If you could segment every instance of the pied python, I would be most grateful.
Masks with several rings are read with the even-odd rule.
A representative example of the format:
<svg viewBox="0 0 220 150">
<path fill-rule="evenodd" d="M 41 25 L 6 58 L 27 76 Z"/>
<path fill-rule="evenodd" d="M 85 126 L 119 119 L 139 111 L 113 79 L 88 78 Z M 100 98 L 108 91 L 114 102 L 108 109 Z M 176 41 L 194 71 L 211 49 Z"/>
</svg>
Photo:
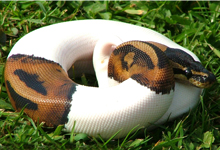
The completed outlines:
<svg viewBox="0 0 220 150">
<path fill-rule="evenodd" d="M 172 119 L 188 111 L 196 105 L 202 90 L 196 86 L 203 88 L 210 86 L 215 80 L 215 76 L 203 67 L 196 56 L 188 50 L 173 42 L 164 36 L 152 30 L 142 27 L 116 21 L 100 20 L 82 20 L 59 23 L 38 29 L 22 37 L 14 46 L 8 56 L 5 69 L 5 82 L 8 94 L 13 107 L 16 111 L 20 111 L 25 106 L 24 112 L 35 121 L 44 122 L 48 126 L 56 126 L 64 123 L 66 131 L 71 131 L 75 121 L 75 127 L 74 132 L 79 133 L 86 133 L 92 136 L 96 136 L 100 135 L 104 138 L 108 138 L 120 130 L 115 138 L 123 137 L 136 125 L 147 127 L 153 124 L 160 124 L 164 122 L 169 118 Z M 81 70 L 88 73 L 92 71 L 94 66 L 95 71 L 100 88 L 83 86 L 74 82 L 68 77 L 67 71 L 74 64 L 75 70 Z M 187 81 L 187 84 L 177 81 Z M 174 77 L 178 79 L 174 83 Z"/>
</svg>

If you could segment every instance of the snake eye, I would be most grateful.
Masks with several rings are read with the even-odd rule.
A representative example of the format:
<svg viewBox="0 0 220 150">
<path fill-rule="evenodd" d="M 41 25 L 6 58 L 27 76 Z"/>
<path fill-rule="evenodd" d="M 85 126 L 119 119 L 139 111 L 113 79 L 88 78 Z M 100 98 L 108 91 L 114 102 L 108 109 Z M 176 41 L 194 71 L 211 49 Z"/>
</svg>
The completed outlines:
<svg viewBox="0 0 220 150">
<path fill-rule="evenodd" d="M 189 79 L 192 75 L 191 69 L 190 68 L 186 68 L 185 73 L 186 77 Z"/>
</svg>

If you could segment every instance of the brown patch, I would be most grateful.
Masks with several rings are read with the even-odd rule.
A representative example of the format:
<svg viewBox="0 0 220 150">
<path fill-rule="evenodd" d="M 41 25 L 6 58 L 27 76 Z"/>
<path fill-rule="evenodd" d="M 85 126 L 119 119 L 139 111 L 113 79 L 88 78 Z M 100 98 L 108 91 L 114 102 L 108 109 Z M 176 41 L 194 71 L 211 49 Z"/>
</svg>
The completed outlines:
<svg viewBox="0 0 220 150">
<path fill-rule="evenodd" d="M 67 122 L 67 116 L 69 112 L 72 92 L 75 90 L 75 85 L 65 72 L 60 65 L 51 61 L 41 58 L 31 56 L 19 55 L 15 55 L 7 59 L 5 71 L 5 81 L 7 82 L 6 86 L 9 97 L 13 107 L 15 110 L 19 111 L 26 105 L 24 102 L 28 102 L 28 105 L 24 111 L 29 116 L 35 121 L 45 122 L 49 126 L 55 126 Z M 35 105 L 32 107 L 31 103 Z"/>
<path fill-rule="evenodd" d="M 146 54 L 151 57 L 151 62 L 152 60 L 153 64 L 158 64 L 158 59 L 157 55 L 153 49 L 152 48 L 152 47 L 145 43 L 140 41 L 129 41 L 131 42 L 127 42 L 122 44 L 117 47 L 117 49 L 123 48 L 123 47 L 127 45 L 131 45 L 138 49 L 139 50 L 140 50 Z M 138 60 L 140 60 L 139 64 L 145 63 L 142 58 L 144 57 L 142 56 L 140 56 Z"/>
<path fill-rule="evenodd" d="M 165 54 L 159 49 L 154 49 L 146 43 L 139 41 L 133 41 L 129 42 L 126 42 L 118 46 L 115 50 L 110 57 L 108 69 L 108 77 L 113 78 L 117 81 L 122 82 L 130 77 L 135 80 L 142 85 L 146 86 L 150 88 L 158 93 L 162 92 L 163 94 L 165 93 L 169 93 L 172 88 L 173 90 L 174 84 L 174 79 L 173 70 L 171 66 L 170 67 L 169 62 Z M 161 67 L 161 64 L 163 64 L 163 67 Z M 160 59 L 157 58 L 160 57 Z"/>
<path fill-rule="evenodd" d="M 124 58 L 124 61 L 127 62 L 127 66 L 131 66 L 133 62 L 133 57 L 134 59 L 135 53 L 133 52 L 128 53 Z"/>
</svg>

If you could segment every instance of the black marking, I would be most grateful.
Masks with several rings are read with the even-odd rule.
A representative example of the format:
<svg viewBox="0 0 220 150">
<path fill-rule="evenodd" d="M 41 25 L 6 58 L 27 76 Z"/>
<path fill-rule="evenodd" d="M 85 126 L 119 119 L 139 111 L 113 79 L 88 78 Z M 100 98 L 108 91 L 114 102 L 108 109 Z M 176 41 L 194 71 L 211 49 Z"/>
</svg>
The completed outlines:
<svg viewBox="0 0 220 150">
<path fill-rule="evenodd" d="M 186 68 L 188 69 L 184 70 L 177 68 L 173 68 L 174 74 L 180 74 L 184 75 L 187 79 L 190 79 L 193 75 L 190 69 L 191 68 Z"/>
<path fill-rule="evenodd" d="M 45 96 L 46 94 L 47 96 L 47 92 L 46 89 L 42 84 L 45 82 L 43 81 L 38 81 L 39 76 L 36 74 L 30 74 L 26 72 L 21 69 L 16 69 L 14 72 L 14 74 L 18 76 L 20 80 L 24 82 L 27 86 L 39 93 Z"/>
<path fill-rule="evenodd" d="M 150 84 L 148 78 L 146 78 L 141 74 L 134 74 L 130 77 L 135 80 L 142 85 L 147 86 L 149 89 L 150 85 L 149 87 Z"/>
<path fill-rule="evenodd" d="M 55 69 L 59 72 L 61 72 L 61 70 L 59 69 Z"/>
<path fill-rule="evenodd" d="M 30 100 L 23 97 L 18 94 L 11 86 L 10 82 L 8 81 L 6 81 L 7 87 L 8 87 L 8 91 L 13 99 L 14 100 L 16 109 L 22 109 L 25 105 L 26 107 L 26 109 L 32 110 L 36 110 L 38 109 L 38 105 L 35 103 L 31 101 Z"/>
<path fill-rule="evenodd" d="M 162 93 L 162 95 L 165 94 L 169 94 L 171 91 L 172 89 L 174 92 L 174 86 L 172 87 L 167 88 L 159 87 L 150 87 L 151 90 L 156 92 L 156 94 Z"/>
<path fill-rule="evenodd" d="M 12 59 L 17 61 L 18 60 L 22 58 L 27 56 L 28 55 L 15 54 L 13 55 L 12 55 L 7 59 Z"/>
<path fill-rule="evenodd" d="M 121 60 L 123 70 L 124 69 L 126 69 L 127 72 L 129 68 L 128 69 L 128 64 L 125 60 L 124 62 L 124 56 Z"/>
<path fill-rule="evenodd" d="M 65 106 L 65 111 L 63 113 L 62 117 L 60 119 L 60 124 L 66 124 L 68 121 L 68 115 L 70 111 L 71 104 L 69 103 L 68 102 Z"/>
<path fill-rule="evenodd" d="M 162 93 L 163 94 L 169 94 L 171 90 L 174 90 L 174 84 L 172 87 L 172 83 L 168 80 L 162 80 L 154 81 L 150 81 L 141 74 L 135 74 L 130 77 L 135 80 L 139 83 L 144 86 L 146 86 L 151 89 L 151 90 L 156 92 L 156 94 Z M 160 85 L 164 85 L 165 86 L 160 86 Z"/>
<path fill-rule="evenodd" d="M 126 45 L 122 47 L 118 48 L 113 51 L 114 55 L 124 54 L 122 55 L 124 56 L 121 58 L 123 70 L 124 69 L 128 70 L 127 62 L 123 60 L 125 59 L 124 58 L 128 53 L 133 52 L 135 54 L 133 59 L 133 63 L 128 67 L 132 67 L 132 65 L 137 64 L 144 67 L 146 66 L 150 69 L 154 69 L 155 66 L 154 65 L 152 61 L 150 56 L 142 51 L 133 46 L 134 45 L 129 44 L 127 45 Z M 144 63 L 139 63 L 142 62 Z"/>
<path fill-rule="evenodd" d="M 181 69 L 177 68 L 173 68 L 174 75 L 175 74 L 181 74 L 185 76 L 185 71 Z"/>
<path fill-rule="evenodd" d="M 67 93 L 66 96 L 67 97 L 66 101 L 64 105 L 65 105 L 65 111 L 63 113 L 61 118 L 60 119 L 60 124 L 64 124 L 68 122 L 68 115 L 70 111 L 71 103 L 72 99 L 72 95 L 76 92 L 76 86 L 78 86 L 74 83 L 66 83 L 64 84 L 60 87 L 60 91 L 62 91 L 66 93 Z"/>
<path fill-rule="evenodd" d="M 191 55 L 190 55 L 182 50 L 174 48 L 170 48 L 168 47 L 165 52 L 165 53 L 168 58 L 174 62 L 179 64 L 184 67 L 189 67 L 193 69 L 194 70 L 195 70 L 200 71 L 198 70 L 197 70 L 198 64 L 200 67 L 201 63 L 200 62 L 196 62 Z M 195 65 L 192 64 L 195 63 Z M 191 66 L 192 65 L 194 66 Z"/>
<path fill-rule="evenodd" d="M 148 42 L 143 42 L 145 43 L 152 47 L 157 55 L 158 59 L 158 64 L 157 65 L 159 69 L 166 68 L 167 66 L 166 65 L 168 61 L 167 59 L 164 59 L 165 55 L 163 51 L 159 48 L 153 44 Z M 167 62 L 164 62 L 165 61 Z"/>
<path fill-rule="evenodd" d="M 9 59 L 13 59 L 17 61 L 17 60 L 22 59 L 21 62 L 24 63 L 30 63 L 34 65 L 37 64 L 45 63 L 56 64 L 60 66 L 62 69 L 61 65 L 51 60 L 47 60 L 47 59 L 41 57 L 37 57 L 33 55 L 18 54 L 14 54 L 12 55 L 7 59 L 11 58 Z"/>
<path fill-rule="evenodd" d="M 72 96 L 76 91 L 76 87 L 77 85 L 73 83 L 72 84 L 71 89 L 70 87 L 67 95 L 68 101 L 72 101 Z"/>
</svg>

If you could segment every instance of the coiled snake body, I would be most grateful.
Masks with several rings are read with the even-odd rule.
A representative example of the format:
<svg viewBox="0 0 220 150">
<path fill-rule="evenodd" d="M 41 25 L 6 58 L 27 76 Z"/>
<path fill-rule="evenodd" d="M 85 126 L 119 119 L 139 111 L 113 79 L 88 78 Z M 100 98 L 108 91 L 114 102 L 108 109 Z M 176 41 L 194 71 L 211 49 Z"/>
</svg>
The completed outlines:
<svg viewBox="0 0 220 150">
<path fill-rule="evenodd" d="M 215 79 L 214 75 L 203 68 L 198 59 L 193 53 L 168 39 L 164 36 L 152 30 L 137 26 L 115 21 L 99 20 L 82 20 L 80 21 L 75 21 L 60 23 L 38 29 L 24 36 L 15 44 L 8 57 L 5 70 L 5 83 L 10 100 L 15 110 L 19 111 L 25 106 L 25 112 L 35 121 L 45 122 L 49 126 L 56 126 L 64 123 L 66 130 L 71 131 L 75 121 L 75 132 L 82 132 L 94 136 L 100 135 L 104 138 L 108 138 L 118 131 L 120 131 L 115 138 L 125 136 L 131 129 L 137 125 L 147 127 L 152 124 L 159 124 L 165 122 L 168 118 L 172 119 L 188 111 L 196 105 L 202 90 L 196 86 L 204 88 L 213 83 Z M 67 75 L 67 71 L 74 63 L 76 70 L 83 70 L 83 72 L 90 72 L 94 66 L 95 71 L 100 88 L 83 86 L 73 82 Z M 186 80 L 191 84 L 174 83 L 174 77 L 182 81 Z"/>
</svg>

